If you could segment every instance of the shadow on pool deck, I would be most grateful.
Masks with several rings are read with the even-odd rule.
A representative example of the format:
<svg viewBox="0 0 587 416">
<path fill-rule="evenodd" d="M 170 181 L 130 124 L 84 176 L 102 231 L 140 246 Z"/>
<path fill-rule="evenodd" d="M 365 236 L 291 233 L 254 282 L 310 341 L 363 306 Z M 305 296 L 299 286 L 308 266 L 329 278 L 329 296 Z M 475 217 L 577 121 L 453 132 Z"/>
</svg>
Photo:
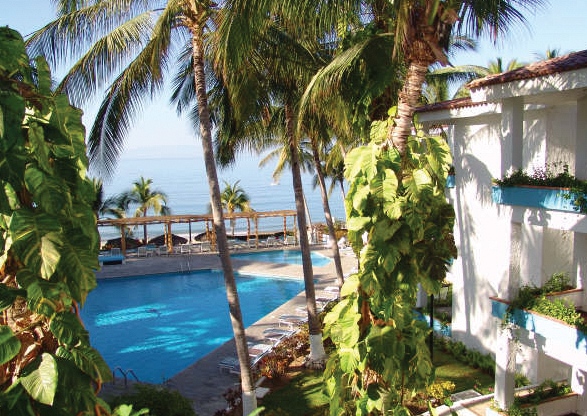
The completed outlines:
<svg viewBox="0 0 587 416">
<path fill-rule="evenodd" d="M 218 366 L 220 359 L 225 356 L 236 356 L 234 340 L 230 340 L 197 361 L 165 382 L 168 387 L 175 389 L 192 401 L 196 412 L 200 416 L 213 415 L 216 411 L 226 407 L 226 402 L 222 394 L 241 382 L 238 376 L 220 372 Z M 205 253 L 201 254 L 138 258 L 131 258 L 121 265 L 106 265 L 96 274 L 98 278 L 110 278 L 148 274 L 176 272 L 199 269 L 221 269 L 221 264 L 217 254 Z M 302 265 L 271 264 L 241 259 L 233 259 L 232 263 L 235 271 L 242 273 L 303 278 Z M 250 341 L 263 342 L 262 332 L 265 328 L 277 326 L 279 314 L 294 313 L 296 308 L 305 305 L 305 296 L 303 291 L 295 297 L 245 329 L 247 337 Z M 325 266 L 313 268 L 317 293 L 325 287 L 335 284 L 335 270 L 333 262 Z M 126 387 L 123 380 L 117 379 L 114 384 L 109 383 L 104 386 L 102 396 L 106 397 L 128 391 L 133 384 L 130 379 Z M 344 273 L 348 273 L 358 265 L 355 257 L 341 253 L 341 257 Z M 332 252 L 314 246 L 313 250 L 330 257 Z"/>
</svg>

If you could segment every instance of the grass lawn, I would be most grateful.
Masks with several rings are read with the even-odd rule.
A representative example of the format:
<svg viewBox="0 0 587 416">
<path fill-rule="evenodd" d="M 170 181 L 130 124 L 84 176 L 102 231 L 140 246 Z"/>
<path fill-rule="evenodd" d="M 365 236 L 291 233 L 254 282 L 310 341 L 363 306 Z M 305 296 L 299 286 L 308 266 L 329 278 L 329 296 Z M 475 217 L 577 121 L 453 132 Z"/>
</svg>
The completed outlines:
<svg viewBox="0 0 587 416">
<path fill-rule="evenodd" d="M 288 383 L 284 382 L 282 386 L 274 385 L 271 392 L 259 403 L 267 409 L 264 414 L 283 416 L 287 415 L 296 416 L 322 416 L 328 414 L 328 404 L 326 396 L 322 393 L 322 373 L 308 370 L 291 374 L 291 378 Z M 494 384 L 493 376 L 459 362 L 451 355 L 435 348 L 434 355 L 434 362 L 436 369 L 436 382 L 451 381 L 456 385 L 455 392 L 471 389 L 475 389 L 484 394 L 490 392 Z"/>
</svg>

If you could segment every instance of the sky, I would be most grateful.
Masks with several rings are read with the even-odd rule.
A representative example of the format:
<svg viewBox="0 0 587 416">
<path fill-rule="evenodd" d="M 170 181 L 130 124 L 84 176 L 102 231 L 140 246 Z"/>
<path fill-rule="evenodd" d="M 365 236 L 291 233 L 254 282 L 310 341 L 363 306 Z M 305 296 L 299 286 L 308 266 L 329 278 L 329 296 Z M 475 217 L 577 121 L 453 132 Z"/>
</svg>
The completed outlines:
<svg viewBox="0 0 587 416">
<path fill-rule="evenodd" d="M 476 52 L 461 53 L 451 58 L 451 63 L 455 65 L 470 64 L 484 66 L 500 57 L 506 65 L 509 60 L 516 59 L 521 62 L 537 61 L 536 54 L 544 55 L 547 49 L 557 49 L 562 54 L 587 49 L 587 0 L 550 0 L 550 4 L 533 14 L 524 14 L 529 24 L 527 29 L 521 28 L 510 33 L 507 38 L 503 39 L 496 44 L 482 39 Z M 186 120 L 180 120 L 168 104 L 169 95 L 163 92 L 154 103 L 146 107 L 142 117 L 138 119 L 128 138 L 126 149 L 148 151 L 149 147 L 161 149 L 162 142 L 166 144 L 165 151 L 173 151 L 180 148 L 182 152 L 199 152 L 200 146 Z M 55 15 L 51 0 L 0 0 L 0 26 L 8 26 L 19 31 L 25 36 L 53 19 Z M 84 123 L 88 129 L 91 125 L 91 109 L 87 109 Z M 167 146 L 172 143 L 178 147 Z"/>
</svg>

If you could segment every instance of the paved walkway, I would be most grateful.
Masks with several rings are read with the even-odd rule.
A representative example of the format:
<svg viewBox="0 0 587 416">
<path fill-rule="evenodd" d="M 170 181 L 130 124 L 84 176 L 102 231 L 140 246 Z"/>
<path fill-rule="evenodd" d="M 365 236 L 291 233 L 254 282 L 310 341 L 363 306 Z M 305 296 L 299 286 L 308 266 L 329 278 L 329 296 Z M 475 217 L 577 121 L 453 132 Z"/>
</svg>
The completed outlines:
<svg viewBox="0 0 587 416">
<path fill-rule="evenodd" d="M 221 394 L 240 383 L 238 376 L 219 371 L 218 363 L 224 356 L 236 356 L 234 340 L 230 340 L 214 350 L 168 380 L 166 385 L 177 390 L 184 396 L 193 402 L 195 410 L 199 416 L 210 416 L 227 405 Z M 213 268 L 221 269 L 219 257 L 214 252 L 200 254 L 146 257 L 126 259 L 125 264 L 104 266 L 97 274 L 97 278 L 113 278 L 117 277 Z M 305 305 L 305 296 L 303 290 L 295 297 L 270 313 L 246 329 L 247 338 L 254 342 L 264 342 L 262 332 L 265 328 L 277 326 L 278 318 L 281 314 L 296 314 L 295 309 Z M 445 406 L 438 408 L 440 416 L 451 416 L 453 411 L 462 416 L 485 416 L 485 412 L 490 403 L 490 396 L 481 397 L 473 392 L 462 392 L 454 396 L 455 403 L 450 409 Z M 236 272 L 260 275 L 285 276 L 303 278 L 302 266 L 294 265 L 278 265 L 237 259 L 233 259 L 233 266 Z M 326 266 L 313 268 L 317 294 L 327 286 L 335 285 L 335 271 L 333 262 Z M 357 267 L 357 259 L 348 251 L 342 251 L 341 257 L 344 273 L 347 274 Z M 104 385 L 103 395 L 117 394 L 128 389 L 132 383 L 126 386 L 122 380 L 118 380 L 113 384 Z M 331 257 L 331 251 L 316 245 L 312 250 Z"/>
</svg>

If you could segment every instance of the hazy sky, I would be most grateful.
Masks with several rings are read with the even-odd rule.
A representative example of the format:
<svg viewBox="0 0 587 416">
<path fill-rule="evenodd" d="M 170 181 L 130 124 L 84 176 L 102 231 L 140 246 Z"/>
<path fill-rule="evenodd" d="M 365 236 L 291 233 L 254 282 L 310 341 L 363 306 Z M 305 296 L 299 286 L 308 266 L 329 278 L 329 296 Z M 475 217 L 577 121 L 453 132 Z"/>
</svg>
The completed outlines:
<svg viewBox="0 0 587 416">
<path fill-rule="evenodd" d="M 557 49 L 562 53 L 587 49 L 587 0 L 551 0 L 549 6 L 534 15 L 527 15 L 530 25 L 529 29 L 520 29 L 510 34 L 508 38 L 495 45 L 487 41 L 481 41 L 477 52 L 457 55 L 452 60 L 452 64 L 475 64 L 487 67 L 488 62 L 501 57 L 506 65 L 511 58 L 523 62 L 536 61 L 536 54 L 544 54 L 547 49 Z M 157 102 L 145 109 L 143 116 L 138 120 L 127 141 L 127 150 L 173 143 L 180 145 L 194 145 L 194 151 L 201 148 L 186 121 L 178 119 L 175 113 L 168 105 L 169 94 L 162 93 Z M 7 25 L 26 35 L 54 18 L 54 10 L 50 0 L 0 0 L 0 26 Z M 91 120 L 83 119 L 88 129 L 91 125 Z"/>
</svg>

